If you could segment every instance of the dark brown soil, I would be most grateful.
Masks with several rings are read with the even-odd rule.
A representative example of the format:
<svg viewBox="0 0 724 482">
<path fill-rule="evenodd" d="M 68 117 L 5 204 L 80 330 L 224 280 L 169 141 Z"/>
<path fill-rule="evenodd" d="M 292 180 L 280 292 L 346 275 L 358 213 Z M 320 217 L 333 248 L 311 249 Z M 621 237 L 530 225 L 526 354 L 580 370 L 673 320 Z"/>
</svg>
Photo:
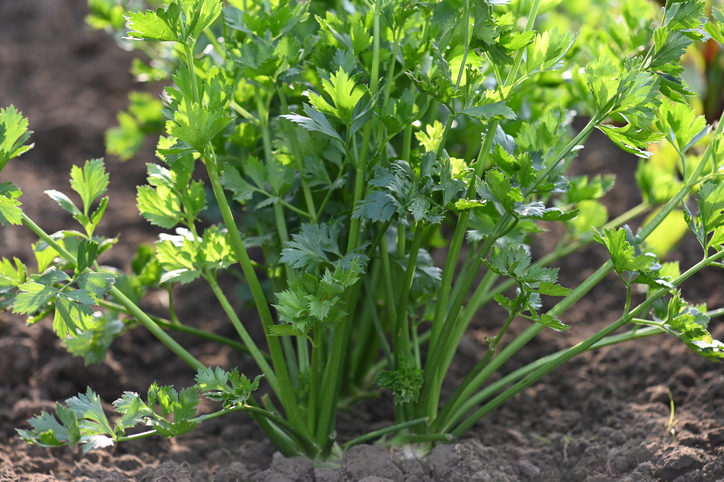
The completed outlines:
<svg viewBox="0 0 724 482">
<path fill-rule="evenodd" d="M 84 457 L 68 449 L 50 450 L 24 444 L 14 432 L 26 419 L 91 386 L 108 403 L 127 390 L 143 392 L 153 380 L 182 387 L 192 384 L 193 373 L 147 333 L 137 330 L 118 339 L 104 365 L 88 367 L 62 349 L 47 320 L 29 328 L 21 319 L 3 312 L 0 316 L 0 481 L 128 481 L 390 481 L 670 481 L 687 482 L 724 480 L 724 375 L 720 366 L 694 356 L 676 339 L 659 337 L 585 354 L 536 384 L 484 420 L 462 439 L 436 448 L 422 461 L 375 445 L 356 446 L 337 464 L 316 467 L 309 461 L 280 458 L 251 420 L 240 414 L 209 421 L 190 434 L 171 440 L 155 438 L 120 445 L 113 452 L 97 451 Z M 138 87 L 127 71 L 133 55 L 119 49 L 108 36 L 83 29 L 84 0 L 0 1 L 0 107 L 13 104 L 30 118 L 35 149 L 12 163 L 2 174 L 3 181 L 12 180 L 22 189 L 26 212 L 49 232 L 67 227 L 69 221 L 42 191 L 53 188 L 67 191 L 70 165 L 104 155 L 102 131 L 114 124 L 116 111 L 125 107 L 127 90 Z M 144 182 L 144 163 L 154 161 L 150 144 L 139 158 L 125 164 L 109 158 L 111 202 L 102 235 L 122 234 L 120 245 L 101 261 L 126 269 L 136 244 L 154 239 L 154 232 L 138 218 L 134 203 L 136 185 Z M 512 369 L 581 340 L 617 318 L 622 309 L 623 288 L 611 276 L 562 318 L 573 327 L 569 335 L 545 332 L 505 368 Z M 613 216 L 638 203 L 632 181 L 635 162 L 594 135 L 575 167 L 582 173 L 616 172 L 619 186 L 606 198 Z M 341 438 L 386 425 L 394 418 L 389 397 L 383 396 L 341 414 L 338 425 Z M 193 287 L 183 293 L 182 318 L 192 324 L 233 336 L 222 314 L 207 306 L 208 293 Z M 477 320 L 462 345 L 448 387 L 480 358 L 483 338 L 494 330 L 497 317 Z M 607 259 L 601 246 L 592 246 L 561 263 L 562 285 L 575 286 Z M 711 308 L 724 305 L 723 274 L 710 270 L 690 281 L 683 293 L 690 302 L 707 302 Z M 214 345 L 178 337 L 204 364 L 249 367 L 247 358 Z M 30 261 L 32 234 L 23 227 L 0 229 L 0 255 Z M 699 259 L 698 245 L 690 239 L 683 241 L 676 257 L 686 269 Z M 669 431 L 669 389 L 676 406 L 674 431 Z M 164 309 L 161 297 L 148 303 L 149 309 Z M 715 319 L 711 328 L 715 335 L 724 336 L 724 330 Z M 543 252 L 545 239 L 535 249 Z"/>
</svg>

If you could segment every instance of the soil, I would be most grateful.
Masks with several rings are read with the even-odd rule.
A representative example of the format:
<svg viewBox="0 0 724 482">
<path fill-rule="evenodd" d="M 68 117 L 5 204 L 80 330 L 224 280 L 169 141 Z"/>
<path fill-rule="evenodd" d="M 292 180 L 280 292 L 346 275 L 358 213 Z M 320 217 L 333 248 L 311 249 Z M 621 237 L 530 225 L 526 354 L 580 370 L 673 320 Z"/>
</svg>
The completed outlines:
<svg viewBox="0 0 724 482">
<path fill-rule="evenodd" d="M 402 453 L 373 444 L 355 447 L 339 462 L 317 467 L 307 460 L 281 458 L 250 418 L 237 414 L 206 422 L 192 433 L 173 439 L 154 438 L 123 444 L 110 451 L 95 451 L 85 456 L 70 449 L 48 449 L 27 445 L 16 434 L 15 427 L 24 427 L 26 419 L 91 386 L 108 403 L 127 390 L 144 392 L 152 380 L 181 387 L 192 384 L 193 372 L 146 332 L 138 329 L 119 338 L 103 364 L 89 367 L 63 350 L 47 319 L 29 328 L 20 317 L 0 313 L 0 481 L 205 481 L 480 481 L 668 481 L 687 482 L 724 480 L 724 375 L 721 366 L 691 354 L 677 339 L 658 337 L 585 354 L 543 379 L 475 426 L 466 436 L 447 445 L 439 445 L 424 459 L 405 458 Z M 41 191 L 53 188 L 67 191 L 70 165 L 104 155 L 103 130 L 115 124 L 115 113 L 126 106 L 128 89 L 142 89 L 127 72 L 134 54 L 120 50 L 109 36 L 84 28 L 85 0 L 37 0 L 30 2 L 0 2 L 0 106 L 13 104 L 29 118 L 36 148 L 4 169 L 3 181 L 13 180 L 24 192 L 25 211 L 49 232 L 69 226 L 69 220 Z M 154 162 L 152 145 L 147 145 L 139 157 L 125 164 L 109 158 L 111 203 L 101 235 L 123 234 L 120 243 L 101 262 L 127 269 L 135 245 L 153 240 L 156 232 L 138 218 L 134 203 L 135 185 L 144 183 L 145 162 Z M 616 319 L 623 307 L 623 287 L 611 276 L 561 318 L 573 328 L 567 335 L 545 331 L 505 368 L 510 371 L 543 355 L 571 345 Z M 610 146 L 601 136 L 593 136 L 575 166 L 579 173 L 617 173 L 617 187 L 605 198 L 613 217 L 638 203 L 632 182 L 636 161 Z M 395 416 L 388 395 L 356 405 L 353 412 L 342 412 L 337 423 L 340 440 L 390 424 Z M 180 293 L 182 317 L 195 326 L 234 336 L 222 313 L 207 306 L 209 293 L 195 287 Z M 453 373 L 445 385 L 448 392 L 481 355 L 485 336 L 491 334 L 498 318 L 493 310 L 489 319 L 476 319 L 456 358 Z M 575 286 L 607 259 L 602 246 L 592 246 L 560 263 L 563 286 Z M 239 367 L 254 376 L 249 359 L 223 347 L 177 336 L 204 364 Z M 724 306 L 721 272 L 708 271 L 691 280 L 683 291 L 688 301 Z M 30 243 L 36 240 L 27 229 L 17 227 L 0 229 L 0 255 L 31 261 Z M 688 237 L 675 256 L 685 269 L 699 260 L 699 246 Z M 146 309 L 163 311 L 163 298 L 149 300 Z M 724 327 L 715 319 L 710 326 L 715 336 L 724 337 Z M 676 425 L 671 430 L 669 389 L 674 400 Z M 533 246 L 536 253 L 544 252 L 552 236 Z M 522 322 L 513 332 L 527 328 Z"/>
</svg>

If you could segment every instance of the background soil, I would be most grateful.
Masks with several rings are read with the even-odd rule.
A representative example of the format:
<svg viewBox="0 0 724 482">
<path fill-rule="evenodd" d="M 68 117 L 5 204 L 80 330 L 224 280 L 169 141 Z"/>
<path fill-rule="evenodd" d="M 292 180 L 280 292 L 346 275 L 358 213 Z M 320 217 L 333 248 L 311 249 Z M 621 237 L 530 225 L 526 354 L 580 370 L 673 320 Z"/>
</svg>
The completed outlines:
<svg viewBox="0 0 724 482">
<path fill-rule="evenodd" d="M 127 390 L 144 392 L 152 380 L 181 387 L 192 384 L 193 373 L 144 331 L 137 330 L 118 339 L 103 366 L 85 367 L 81 360 L 64 353 L 47 320 L 29 328 L 20 317 L 0 313 L 0 481 L 102 480 L 183 481 L 195 480 L 322 481 L 645 481 L 660 480 L 684 482 L 724 480 L 724 377 L 721 366 L 696 357 L 677 339 L 659 337 L 585 354 L 533 386 L 477 425 L 464 439 L 437 448 L 424 460 L 402 458 L 400 454 L 372 444 L 354 448 L 335 466 L 315 467 L 309 461 L 281 459 L 251 420 L 240 414 L 207 422 L 191 434 L 171 440 L 156 438 L 123 444 L 111 452 L 99 450 L 84 457 L 68 449 L 50 450 L 24 444 L 14 432 L 26 419 L 91 386 L 108 403 Z M 0 107 L 13 104 L 29 118 L 36 148 L 4 169 L 3 181 L 13 180 L 24 192 L 25 211 L 49 232 L 69 226 L 69 220 L 42 191 L 53 188 L 68 192 L 68 175 L 71 165 L 104 155 L 103 130 L 115 124 L 115 113 L 126 106 L 128 89 L 137 88 L 127 70 L 133 55 L 120 49 L 106 35 L 84 29 L 85 0 L 0 1 Z M 121 242 L 101 261 L 125 269 L 138 242 L 153 240 L 155 232 L 136 215 L 134 186 L 144 182 L 145 163 L 154 161 L 150 144 L 137 159 L 125 164 L 109 158 L 111 204 L 101 234 L 111 236 L 122 232 Z M 510 370 L 583 339 L 617 318 L 622 308 L 623 287 L 611 276 L 562 318 L 573 327 L 569 335 L 545 332 L 505 369 Z M 639 203 L 632 180 L 636 162 L 594 135 L 575 167 L 582 173 L 616 172 L 618 185 L 606 199 L 613 216 Z M 390 424 L 394 416 L 388 395 L 341 413 L 338 426 L 341 439 Z M 194 287 L 181 294 L 183 318 L 198 326 L 234 336 L 222 314 L 205 305 L 209 293 Z M 483 347 L 480 342 L 495 329 L 496 315 L 489 320 L 478 319 L 461 347 L 448 388 L 480 357 Z M 575 286 L 607 259 L 602 246 L 592 246 L 561 263 L 562 285 Z M 688 301 L 724 306 L 721 271 L 707 271 L 691 281 L 683 292 Z M 228 367 L 238 365 L 251 376 L 249 360 L 223 347 L 178 337 L 203 363 Z M 30 261 L 33 234 L 19 226 L 0 230 L 0 255 Z M 676 255 L 685 270 L 699 259 L 699 246 L 689 237 Z M 668 430 L 670 388 L 676 407 L 675 439 Z M 163 311 L 161 298 L 149 300 L 148 309 Z M 715 335 L 724 336 L 724 328 L 714 319 L 711 328 Z M 547 244 L 544 238 L 534 249 L 541 253 Z"/>
</svg>

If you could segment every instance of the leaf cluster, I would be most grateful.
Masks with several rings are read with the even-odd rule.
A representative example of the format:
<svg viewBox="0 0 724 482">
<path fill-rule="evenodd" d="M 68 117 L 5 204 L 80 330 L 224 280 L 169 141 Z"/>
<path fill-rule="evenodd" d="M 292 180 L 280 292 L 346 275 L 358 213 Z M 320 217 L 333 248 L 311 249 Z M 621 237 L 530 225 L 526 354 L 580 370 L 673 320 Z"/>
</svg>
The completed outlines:
<svg viewBox="0 0 724 482">
<path fill-rule="evenodd" d="M 234 369 L 230 373 L 218 368 L 198 369 L 195 386 L 177 391 L 171 386 L 158 386 L 155 382 L 148 388 L 146 402 L 136 392 L 125 392 L 112 406 L 118 415 L 113 423 L 109 420 L 98 396 L 89 388 L 85 394 L 80 394 L 65 401 L 65 405 L 57 403 L 55 416 L 45 412 L 30 419 L 31 430 L 16 430 L 25 441 L 45 447 L 80 446 L 84 454 L 96 449 L 112 446 L 118 442 L 152 434 L 171 437 L 188 433 L 209 415 L 196 416 L 200 400 L 199 393 L 214 401 L 221 401 L 225 408 L 245 408 L 252 392 L 258 388 L 260 376 L 252 382 Z M 127 436 L 125 431 L 139 425 L 149 427 L 151 432 Z"/>
<path fill-rule="evenodd" d="M 515 299 L 511 300 L 502 294 L 496 292 L 495 299 L 512 317 L 527 311 L 533 320 L 557 331 L 566 331 L 571 328 L 548 313 L 538 313 L 542 306 L 540 295 L 557 296 L 566 296 L 572 291 L 557 284 L 558 269 L 554 269 L 533 265 L 530 255 L 524 247 L 515 248 L 508 246 L 501 249 L 494 249 L 486 263 L 489 269 L 499 275 L 509 277 L 514 280 L 518 287 Z"/>
<path fill-rule="evenodd" d="M 342 297 L 346 289 L 358 282 L 360 273 L 360 261 L 355 257 L 351 262 L 349 268 L 344 268 L 341 262 L 336 263 L 334 271 L 326 269 L 322 277 L 307 273 L 289 282 L 289 288 L 277 294 L 278 303 L 274 305 L 278 312 L 280 320 L 288 324 L 272 326 L 271 333 L 275 336 L 304 336 L 311 328 L 330 328 L 336 325 L 347 315 L 345 303 Z"/>
</svg>

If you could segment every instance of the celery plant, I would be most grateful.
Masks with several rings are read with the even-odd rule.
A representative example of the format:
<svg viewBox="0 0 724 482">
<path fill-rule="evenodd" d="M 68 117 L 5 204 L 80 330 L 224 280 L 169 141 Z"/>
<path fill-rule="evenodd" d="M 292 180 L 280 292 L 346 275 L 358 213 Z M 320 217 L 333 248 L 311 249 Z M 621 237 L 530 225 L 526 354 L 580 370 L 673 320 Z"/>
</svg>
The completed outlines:
<svg viewBox="0 0 724 482">
<path fill-rule="evenodd" d="M 56 417 L 45 413 L 29 421 L 33 429 L 18 431 L 25 440 L 45 446 L 81 445 L 84 451 L 155 434 L 171 436 L 188 432 L 204 420 L 234 411 L 247 411 L 284 454 L 323 459 L 355 444 L 390 435 L 390 444 L 428 444 L 460 436 L 482 417 L 572 357 L 590 349 L 664 333 L 679 337 L 698 354 L 714 359 L 723 357 L 722 344 L 710 337 L 706 307 L 687 305 L 677 289 L 691 275 L 708 266 L 723 266 L 724 206 L 722 123 L 712 130 L 688 103 L 694 95 L 682 78 L 681 57 L 693 42 L 724 39 L 719 10 L 708 20 L 701 0 L 669 1 L 660 12 L 644 0 L 591 2 L 589 16 L 567 15 L 566 4 L 552 17 L 539 0 L 316 2 L 237 0 L 174 0 L 156 10 L 128 12 L 114 0 L 90 0 L 92 25 L 120 30 L 154 61 L 133 65 L 138 77 L 169 80 L 163 101 L 132 93 L 130 112 L 119 114 L 120 126 L 107 133 L 108 149 L 124 158 L 133 157 L 145 135 L 164 124 L 157 152 L 163 163 L 148 166 L 148 185 L 138 187 L 138 211 L 149 222 L 167 230 L 152 249 L 140 247 L 130 274 L 116 274 L 95 261 L 114 241 L 93 235 L 105 212 L 108 177 L 100 159 L 72 169 L 71 186 L 82 198 L 82 209 L 61 191 L 47 191 L 85 230 L 48 234 L 20 210 L 19 190 L 10 183 L 0 185 L 0 223 L 26 225 L 39 236 L 35 274 L 18 260 L 0 263 L 2 304 L 34 322 L 54 312 L 53 327 L 71 352 L 99 362 L 116 336 L 141 324 L 197 371 L 195 386 L 179 391 L 153 384 L 146 397 L 127 392 L 113 404 L 121 416 L 111 424 L 92 390 L 59 404 Z M 489 378 L 543 329 L 570 330 L 559 318 L 612 271 L 620 278 L 627 297 L 620 319 L 580 344 L 536 361 L 492 383 Z M 613 176 L 566 178 L 566 172 L 594 128 L 641 161 L 636 175 L 644 203 L 610 222 L 601 200 L 614 183 Z M 169 320 L 149 316 L 137 306 L 148 289 L 165 288 L 173 302 L 173 286 L 204 280 L 238 333 L 238 340 L 205 333 L 182 322 L 183 314 L 170 309 Z M 484 355 L 447 400 L 441 401 L 441 385 L 468 324 L 492 301 L 508 312 Z M 335 422 L 338 406 L 381 389 L 393 391 L 397 424 L 346 442 L 336 441 Z M 175 330 L 195 334 L 249 352 L 264 376 L 251 381 L 239 372 L 204 366 L 166 332 Z M 603 245 L 612 258 L 573 290 L 558 285 L 558 270 L 546 266 L 594 241 Z M 657 230 L 664 222 L 688 226 L 704 249 L 703 260 L 681 274 L 677 264 L 660 265 L 648 242 L 661 254 L 677 241 Z M 266 337 L 264 347 L 254 340 L 217 281 L 221 271 L 235 272 L 248 288 Z M 27 150 L 27 121 L 11 107 L 0 113 L 0 167 Z M 564 223 L 567 231 L 554 251 L 534 262 L 528 250 L 541 221 Z M 217 412 L 199 415 L 196 410 L 200 394 L 222 405 Z M 202 231 L 200 220 L 209 204 L 218 208 L 220 219 Z M 528 329 L 507 344 L 502 343 L 512 323 L 528 323 Z M 655 213 L 636 234 L 626 224 L 647 212 Z M 655 142 L 671 145 L 673 161 L 649 150 Z M 584 112 L 588 120 L 581 132 L 571 132 L 574 112 Z M 275 398 L 257 401 L 252 392 L 267 383 Z M 192 177 L 199 162 L 205 170 L 211 189 Z M 542 295 L 562 298 L 551 310 L 542 310 Z M 434 266 L 432 249 L 445 249 L 445 265 Z M 639 301 L 633 285 L 646 285 L 648 294 Z M 126 434 L 139 423 L 149 431 Z M 613 334 L 628 324 L 632 331 Z"/>
</svg>

